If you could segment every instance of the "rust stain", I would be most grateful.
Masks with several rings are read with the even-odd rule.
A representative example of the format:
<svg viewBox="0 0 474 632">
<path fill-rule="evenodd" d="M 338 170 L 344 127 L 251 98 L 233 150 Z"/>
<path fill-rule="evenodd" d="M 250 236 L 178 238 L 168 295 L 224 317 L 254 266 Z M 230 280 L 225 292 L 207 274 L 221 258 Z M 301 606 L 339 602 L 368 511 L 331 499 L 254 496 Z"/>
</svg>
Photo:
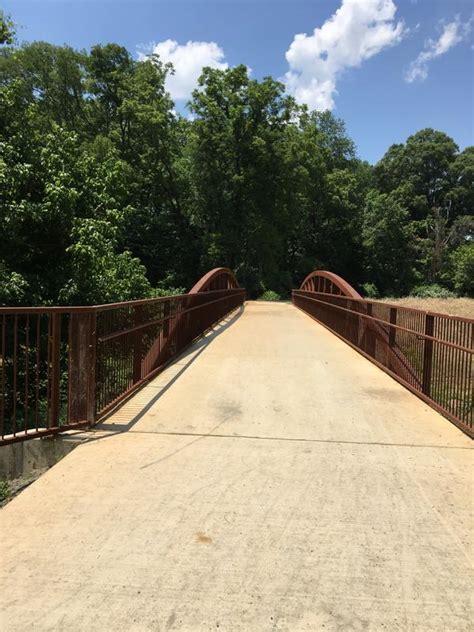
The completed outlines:
<svg viewBox="0 0 474 632">
<path fill-rule="evenodd" d="M 212 543 L 212 538 L 206 535 L 202 532 L 197 532 L 196 535 L 196 540 L 201 543 L 209 544 Z"/>
</svg>

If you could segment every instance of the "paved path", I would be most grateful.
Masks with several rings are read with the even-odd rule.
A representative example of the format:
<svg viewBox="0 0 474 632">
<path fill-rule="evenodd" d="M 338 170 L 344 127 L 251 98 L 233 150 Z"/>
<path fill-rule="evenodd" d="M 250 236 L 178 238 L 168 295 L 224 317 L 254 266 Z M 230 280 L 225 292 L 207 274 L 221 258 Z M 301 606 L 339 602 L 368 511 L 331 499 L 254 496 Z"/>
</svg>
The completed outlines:
<svg viewBox="0 0 474 632">
<path fill-rule="evenodd" d="M 0 512 L 2 632 L 35 630 L 100 631 L 224 630 L 229 631 L 314 631 L 469 630 L 472 589 L 469 555 L 472 547 L 472 444 L 459 430 L 338 339 L 290 305 L 250 303 L 182 357 L 105 422 L 89 442 L 78 447 Z"/>
</svg>

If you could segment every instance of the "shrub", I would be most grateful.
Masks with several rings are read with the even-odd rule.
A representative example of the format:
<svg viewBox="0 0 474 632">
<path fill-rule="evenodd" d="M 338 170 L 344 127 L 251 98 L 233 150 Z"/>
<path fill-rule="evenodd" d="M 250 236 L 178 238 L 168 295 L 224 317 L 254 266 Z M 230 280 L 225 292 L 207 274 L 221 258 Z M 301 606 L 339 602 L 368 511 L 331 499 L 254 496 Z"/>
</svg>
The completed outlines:
<svg viewBox="0 0 474 632">
<path fill-rule="evenodd" d="M 8 270 L 5 264 L 0 260 L 0 305 L 19 305 L 23 303 L 28 290 L 28 283 L 21 274 Z"/>
<path fill-rule="evenodd" d="M 421 285 L 414 287 L 410 293 L 410 296 L 420 298 L 451 298 L 455 297 L 455 294 L 449 290 L 437 284 L 427 284 L 425 285 Z"/>
<path fill-rule="evenodd" d="M 277 293 L 271 290 L 267 290 L 263 292 L 263 293 L 259 298 L 259 300 L 266 301 L 279 301 L 281 300 L 281 296 Z"/>
<path fill-rule="evenodd" d="M 171 287 L 167 288 L 157 287 L 152 289 L 152 297 L 155 298 L 174 296 L 186 294 L 187 290 L 183 287 Z"/>
<path fill-rule="evenodd" d="M 451 253 L 452 281 L 456 292 L 461 295 L 474 296 L 474 244 L 467 244 L 461 246 Z"/>
<path fill-rule="evenodd" d="M 362 289 L 364 296 L 370 299 L 375 299 L 379 297 L 380 295 L 378 290 L 375 284 L 371 283 L 366 283 L 362 285 Z"/>
<path fill-rule="evenodd" d="M 9 497 L 10 493 L 10 489 L 9 485 L 7 481 L 0 481 L 0 502 L 4 501 Z"/>
</svg>

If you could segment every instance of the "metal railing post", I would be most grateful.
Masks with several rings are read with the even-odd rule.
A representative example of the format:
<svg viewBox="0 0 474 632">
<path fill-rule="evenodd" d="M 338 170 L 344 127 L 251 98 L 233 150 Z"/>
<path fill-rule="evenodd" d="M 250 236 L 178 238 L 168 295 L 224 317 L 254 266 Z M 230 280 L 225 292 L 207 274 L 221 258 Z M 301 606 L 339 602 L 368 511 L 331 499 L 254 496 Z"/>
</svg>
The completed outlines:
<svg viewBox="0 0 474 632">
<path fill-rule="evenodd" d="M 429 396 L 431 391 L 432 364 L 433 356 L 433 340 L 426 338 L 424 339 L 423 360 L 423 366 L 422 389 L 423 394 Z M 430 314 L 427 314 L 425 320 L 425 330 L 424 332 L 426 336 L 433 336 L 434 330 L 434 316 Z"/>
<path fill-rule="evenodd" d="M 97 314 L 95 311 L 89 314 L 89 330 L 88 361 L 90 369 L 89 374 L 89 379 L 87 393 L 87 414 L 86 419 L 91 426 L 95 422 L 96 414 L 96 376 L 97 354 L 97 338 L 96 334 L 97 326 Z"/>
<path fill-rule="evenodd" d="M 138 330 L 134 333 L 133 348 L 133 383 L 135 384 L 140 381 L 141 377 L 142 353 L 143 349 L 142 338 L 143 334 L 142 330 Z M 134 309 L 134 325 L 141 325 L 143 318 L 143 305 L 137 305 Z"/>
<path fill-rule="evenodd" d="M 164 311 L 163 318 L 165 319 L 163 325 L 163 336 L 166 340 L 167 339 L 169 335 L 170 325 L 169 320 L 170 308 L 170 304 L 171 300 L 169 300 L 164 303 Z"/>
<path fill-rule="evenodd" d="M 389 327 L 389 346 L 392 347 L 395 345 L 396 333 L 396 328 L 394 327 Z M 397 321 L 397 308 L 391 306 L 390 311 L 390 324 L 392 325 L 396 325 Z"/>
<path fill-rule="evenodd" d="M 391 359 L 391 350 L 394 348 L 396 340 L 396 327 L 392 326 L 389 326 L 388 337 L 387 356 L 386 363 L 389 370 L 391 366 L 390 357 Z M 390 310 L 390 314 L 389 319 L 390 325 L 397 325 L 397 308 L 391 306 Z"/>
<path fill-rule="evenodd" d="M 370 356 L 375 357 L 376 340 L 375 335 L 373 328 L 373 321 L 366 318 L 365 321 L 366 348 L 366 351 Z M 372 315 L 372 304 L 367 302 L 366 307 L 366 312 L 369 317 L 373 316 Z"/>
<path fill-rule="evenodd" d="M 92 425 L 95 420 L 96 365 L 96 315 L 94 311 L 84 313 L 72 313 L 70 317 L 70 330 L 69 334 L 70 344 L 69 371 L 69 391 L 68 395 L 69 423 L 85 421 Z"/>
<path fill-rule="evenodd" d="M 53 313 L 51 316 L 51 337 L 50 341 L 51 349 L 50 353 L 51 371 L 50 410 L 49 427 L 58 427 L 60 424 L 60 353 L 61 327 L 61 314 Z"/>
</svg>

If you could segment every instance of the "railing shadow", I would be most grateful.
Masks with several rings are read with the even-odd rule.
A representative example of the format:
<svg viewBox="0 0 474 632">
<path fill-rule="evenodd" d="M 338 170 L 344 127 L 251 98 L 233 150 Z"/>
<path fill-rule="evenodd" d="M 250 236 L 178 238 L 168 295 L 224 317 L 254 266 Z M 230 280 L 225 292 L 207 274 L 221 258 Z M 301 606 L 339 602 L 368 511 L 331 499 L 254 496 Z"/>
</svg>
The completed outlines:
<svg viewBox="0 0 474 632">
<path fill-rule="evenodd" d="M 115 409 L 111 411 L 91 429 L 92 435 L 86 442 L 95 441 L 131 430 L 146 414 L 154 405 L 192 365 L 195 361 L 211 344 L 214 340 L 233 325 L 243 314 L 245 307 L 242 305 L 214 326 L 211 330 L 189 346 L 169 363 L 164 370 L 148 382 L 144 386 L 118 405 Z M 126 410 L 141 391 L 152 385 L 153 381 L 159 379 L 166 379 L 166 373 L 173 367 L 182 366 L 179 371 L 168 378 L 163 386 L 159 386 L 159 392 L 153 396 L 141 407 L 139 412 L 132 414 L 131 418 L 125 422 L 113 420 L 115 418 L 128 415 Z"/>
</svg>

